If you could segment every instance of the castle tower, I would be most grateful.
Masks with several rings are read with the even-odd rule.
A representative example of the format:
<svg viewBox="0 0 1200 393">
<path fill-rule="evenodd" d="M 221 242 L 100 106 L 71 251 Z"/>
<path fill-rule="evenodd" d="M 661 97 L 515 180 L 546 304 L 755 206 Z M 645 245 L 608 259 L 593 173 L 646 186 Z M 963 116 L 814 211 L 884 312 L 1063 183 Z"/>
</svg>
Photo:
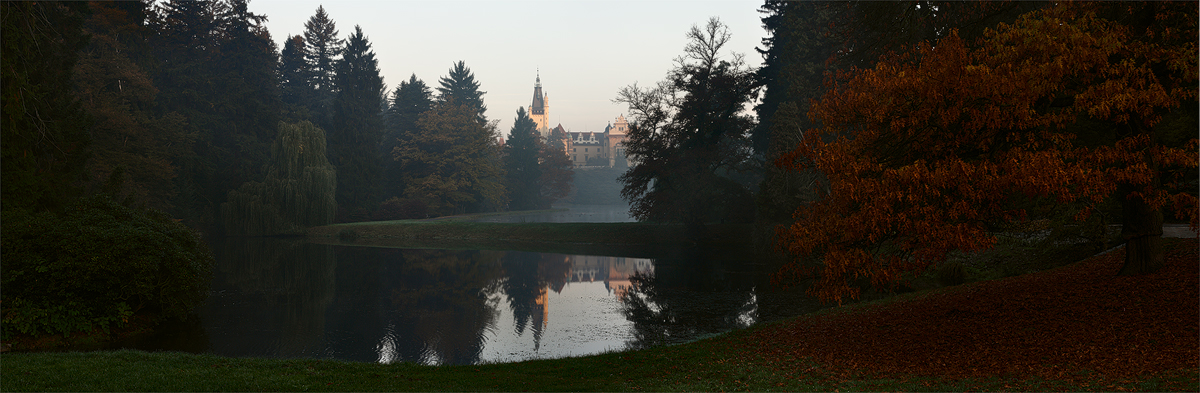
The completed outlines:
<svg viewBox="0 0 1200 393">
<path fill-rule="evenodd" d="M 626 141 L 629 128 L 628 122 L 623 115 L 619 115 L 614 124 L 610 125 L 606 130 L 607 136 L 607 143 L 606 150 L 609 160 L 609 167 L 624 166 L 628 163 L 625 151 L 625 146 L 624 142 Z"/>
<path fill-rule="evenodd" d="M 549 106 L 548 99 L 548 95 L 543 93 L 540 78 L 540 71 L 536 80 L 532 103 L 529 108 L 530 116 L 537 126 L 537 130 L 543 138 L 548 138 L 550 129 L 548 126 L 548 110 Z"/>
</svg>

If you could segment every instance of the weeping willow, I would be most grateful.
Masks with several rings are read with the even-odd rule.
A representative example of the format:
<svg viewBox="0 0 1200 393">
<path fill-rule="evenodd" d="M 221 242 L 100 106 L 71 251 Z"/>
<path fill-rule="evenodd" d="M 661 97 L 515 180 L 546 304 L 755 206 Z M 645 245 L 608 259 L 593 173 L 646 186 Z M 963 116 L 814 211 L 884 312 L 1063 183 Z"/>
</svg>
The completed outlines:
<svg viewBox="0 0 1200 393">
<path fill-rule="evenodd" d="M 336 170 L 326 159 L 326 139 L 324 131 L 307 121 L 294 124 L 280 123 L 278 136 L 272 147 L 272 162 L 268 165 L 267 174 L 263 182 L 247 182 L 237 189 L 229 192 L 227 200 L 220 208 L 227 236 L 263 236 L 302 233 L 305 227 L 331 224 L 336 212 Z"/>
</svg>

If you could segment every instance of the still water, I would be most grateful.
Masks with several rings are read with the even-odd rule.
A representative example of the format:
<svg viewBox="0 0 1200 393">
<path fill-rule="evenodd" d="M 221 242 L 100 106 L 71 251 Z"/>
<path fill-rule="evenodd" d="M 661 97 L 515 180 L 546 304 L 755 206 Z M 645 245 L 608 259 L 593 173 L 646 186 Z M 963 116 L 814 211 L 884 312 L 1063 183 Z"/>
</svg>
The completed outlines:
<svg viewBox="0 0 1200 393">
<path fill-rule="evenodd" d="M 317 358 L 386 363 L 403 361 L 427 364 L 470 364 L 577 356 L 682 343 L 772 320 L 814 311 L 822 306 L 793 291 L 774 290 L 768 277 L 775 268 L 759 262 L 747 250 L 673 249 L 652 251 L 613 248 L 597 255 L 570 255 L 513 251 L 406 249 L 314 244 L 298 239 L 258 238 L 228 238 L 211 242 L 217 260 L 209 297 L 196 322 L 166 329 L 164 333 L 127 346 L 149 350 L 178 350 L 236 357 Z"/>
</svg>

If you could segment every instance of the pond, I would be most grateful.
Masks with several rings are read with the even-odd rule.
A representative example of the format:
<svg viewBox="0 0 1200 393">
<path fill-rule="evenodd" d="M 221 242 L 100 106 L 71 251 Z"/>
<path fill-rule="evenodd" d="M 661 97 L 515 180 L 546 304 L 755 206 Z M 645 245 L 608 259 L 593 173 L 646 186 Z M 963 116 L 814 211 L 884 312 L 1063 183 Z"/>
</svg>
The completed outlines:
<svg viewBox="0 0 1200 393">
<path fill-rule="evenodd" d="M 260 238 L 231 238 L 212 241 L 217 260 L 209 298 L 194 322 L 159 330 L 163 333 L 124 346 L 147 350 L 175 350 L 235 357 L 314 358 L 387 363 L 400 361 L 427 364 L 471 364 L 567 357 L 682 343 L 772 320 L 807 313 L 823 307 L 797 291 L 774 290 L 768 277 L 775 269 L 754 259 L 748 250 L 676 249 L 651 251 L 612 248 L 591 256 L 490 250 L 403 249 L 314 244 L 298 239 Z"/>
</svg>

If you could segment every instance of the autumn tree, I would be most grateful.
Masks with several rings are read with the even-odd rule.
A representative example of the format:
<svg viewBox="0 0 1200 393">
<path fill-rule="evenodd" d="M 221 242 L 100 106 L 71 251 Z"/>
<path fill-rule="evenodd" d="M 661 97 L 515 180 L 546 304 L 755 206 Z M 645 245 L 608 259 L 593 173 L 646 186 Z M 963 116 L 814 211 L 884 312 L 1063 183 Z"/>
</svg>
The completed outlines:
<svg viewBox="0 0 1200 393">
<path fill-rule="evenodd" d="M 432 214 L 442 215 L 495 210 L 507 204 L 507 198 L 502 182 L 502 172 L 496 156 L 497 138 L 493 128 L 478 121 L 477 107 L 459 104 L 453 99 L 436 103 L 433 108 L 420 116 L 414 133 L 402 136 L 392 153 L 393 159 L 401 164 L 406 198 L 422 201 Z"/>
<path fill-rule="evenodd" d="M 72 91 L 72 73 L 80 52 L 89 43 L 82 29 L 87 4 L 47 2 L 2 2 L 0 7 L 3 66 L 0 70 L 0 88 L 2 92 L 0 130 L 2 134 L 2 192 L 4 209 L 19 207 L 36 210 L 60 208 L 80 194 L 89 139 L 86 133 L 88 118 Z"/>
<path fill-rule="evenodd" d="M 184 132 L 184 119 L 176 113 L 155 114 L 157 91 L 143 65 L 147 62 L 134 50 L 150 33 L 139 20 L 144 11 L 142 3 L 109 3 L 89 2 L 92 14 L 83 28 L 91 37 L 89 45 L 80 52 L 80 58 L 74 69 L 73 80 L 77 97 L 93 120 L 88 130 L 92 141 L 90 157 L 87 164 L 90 189 L 111 193 L 118 200 L 165 210 L 171 209 L 175 193 L 174 183 L 179 162 L 190 153 L 192 138 Z"/>
<path fill-rule="evenodd" d="M 760 218 L 772 223 L 786 221 L 791 212 L 805 202 L 815 199 L 810 187 L 819 175 L 814 171 L 790 171 L 768 164 L 798 144 L 805 130 L 819 126 L 807 116 L 811 102 L 824 94 L 826 78 L 853 68 L 870 68 L 881 56 L 891 52 L 905 52 L 923 41 L 935 39 L 956 28 L 961 37 L 969 41 L 981 36 L 984 30 L 1002 22 L 1011 22 L 1021 14 L 1049 4 L 1044 2 L 1020 1 L 935 2 L 919 0 L 899 1 L 855 1 L 833 2 L 766 0 L 761 8 L 763 28 L 768 32 L 758 50 L 764 59 L 757 75 L 763 87 L 763 96 L 755 108 L 759 122 L 751 134 L 756 162 L 763 162 L 761 183 L 758 194 Z"/>
<path fill-rule="evenodd" d="M 703 237 L 704 223 L 721 220 L 745 220 L 753 217 L 751 196 L 746 186 L 735 181 L 737 173 L 743 171 L 749 155 L 748 134 L 755 121 L 743 108 L 755 98 L 757 85 L 753 69 L 745 65 L 740 53 L 725 59 L 720 53 L 731 37 L 724 24 L 714 17 L 702 28 L 693 25 L 687 35 L 689 42 L 666 79 L 652 88 L 640 88 L 635 85 L 622 88 L 614 101 L 627 104 L 634 120 L 630 127 L 626 153 L 637 158 L 637 163 L 619 179 L 625 184 L 621 196 L 631 203 L 631 214 L 641 220 L 660 220 L 686 223 L 694 237 Z"/>
<path fill-rule="evenodd" d="M 1171 207 L 1197 225 L 1195 190 L 1172 189 L 1169 168 L 1195 168 L 1198 156 L 1195 138 L 1173 147 L 1158 143 L 1166 123 L 1195 122 L 1197 8 L 1192 4 L 1153 3 L 1063 4 L 1025 14 L 1013 24 L 1000 24 L 971 46 L 954 31 L 932 44 L 921 44 L 916 50 L 883 59 L 871 69 L 858 71 L 834 87 L 813 107 L 812 116 L 823 125 L 806 133 L 802 142 L 778 163 L 794 169 L 813 167 L 827 178 L 816 187 L 822 199 L 795 211 L 795 224 L 780 230 L 782 245 L 795 255 L 819 259 L 819 267 L 813 275 L 798 260 L 782 270 L 777 278 L 788 280 L 816 275 L 810 294 L 832 301 L 858 297 L 860 289 L 850 284 L 857 276 L 881 288 L 897 283 L 902 274 L 921 271 L 941 261 L 953 250 L 973 251 L 991 247 L 996 240 L 988 225 L 1024 219 L 1026 212 L 1011 203 L 1018 196 L 1035 196 L 1085 204 L 1084 217 L 1110 195 L 1124 205 L 1122 233 L 1127 241 L 1125 275 L 1152 271 L 1161 266 L 1161 207 Z M 1093 145 L 1079 142 L 1081 132 L 1094 133 L 1097 126 L 1114 135 L 1112 143 Z"/>
</svg>

